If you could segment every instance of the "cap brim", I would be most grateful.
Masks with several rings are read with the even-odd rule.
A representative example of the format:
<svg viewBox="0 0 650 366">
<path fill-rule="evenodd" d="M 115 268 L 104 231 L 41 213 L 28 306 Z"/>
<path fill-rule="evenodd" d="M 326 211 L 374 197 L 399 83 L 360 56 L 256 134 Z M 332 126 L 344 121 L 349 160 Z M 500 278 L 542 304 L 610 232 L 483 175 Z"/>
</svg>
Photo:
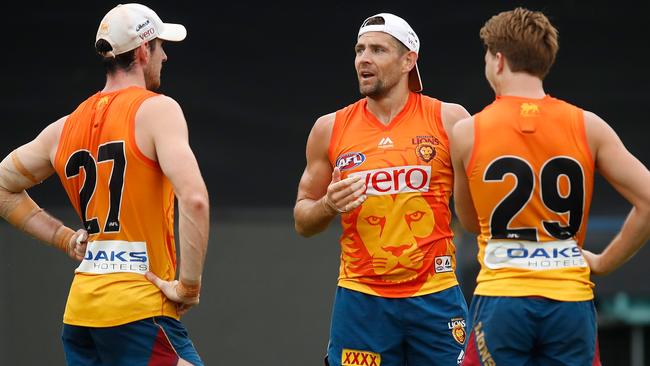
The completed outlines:
<svg viewBox="0 0 650 366">
<path fill-rule="evenodd" d="M 163 31 L 156 37 L 166 41 L 181 41 L 185 39 L 187 34 L 187 30 L 184 26 L 180 24 L 168 23 L 164 23 L 164 27 Z"/>
<path fill-rule="evenodd" d="M 409 76 L 409 89 L 414 92 L 421 92 L 423 89 L 422 83 L 417 63 L 416 63 L 413 69 L 410 71 Z"/>
</svg>

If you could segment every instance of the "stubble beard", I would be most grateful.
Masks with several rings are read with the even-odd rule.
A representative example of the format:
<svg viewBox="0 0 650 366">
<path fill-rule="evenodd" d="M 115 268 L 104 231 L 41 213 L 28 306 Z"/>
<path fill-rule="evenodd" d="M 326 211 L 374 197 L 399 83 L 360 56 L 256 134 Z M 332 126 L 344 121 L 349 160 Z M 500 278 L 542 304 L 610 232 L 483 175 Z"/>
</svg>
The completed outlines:
<svg viewBox="0 0 650 366">
<path fill-rule="evenodd" d="M 145 70 L 144 76 L 146 89 L 150 91 L 157 91 L 160 87 L 160 74 L 154 75 L 154 73 L 153 72 L 149 70 Z"/>
<path fill-rule="evenodd" d="M 361 85 L 361 82 L 359 82 L 359 88 L 360 92 L 363 96 L 372 98 L 374 99 L 382 97 L 386 94 L 386 90 L 384 82 L 380 80 L 376 80 L 378 81 L 372 85 L 365 87 Z"/>
</svg>

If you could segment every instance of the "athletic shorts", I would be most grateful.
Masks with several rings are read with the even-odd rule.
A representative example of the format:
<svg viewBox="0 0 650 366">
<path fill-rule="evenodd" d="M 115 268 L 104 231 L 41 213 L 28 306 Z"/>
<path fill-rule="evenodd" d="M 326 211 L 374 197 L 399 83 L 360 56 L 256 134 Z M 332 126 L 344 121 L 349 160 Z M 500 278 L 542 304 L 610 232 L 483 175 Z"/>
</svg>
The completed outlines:
<svg viewBox="0 0 650 366">
<path fill-rule="evenodd" d="M 597 341 L 596 312 L 592 301 L 567 302 L 553 300 L 541 297 L 492 297 L 475 295 L 471 303 L 468 328 L 469 338 L 463 366 L 511 366 L 543 366 L 547 365 L 566 366 L 572 365 L 579 366 L 600 365 Z"/>
<path fill-rule="evenodd" d="M 456 365 L 462 362 L 466 333 L 466 325 L 467 305 L 459 287 L 455 286 L 443 291 L 427 295 L 407 298 L 384 298 L 338 287 L 333 308 L 330 337 L 325 365 L 336 366 L 362 365 L 367 366 L 443 366 Z"/>
<path fill-rule="evenodd" d="M 109 366 L 127 365 L 132 366 L 176 366 L 180 357 L 196 366 L 204 366 L 191 341 L 184 326 L 177 320 L 167 317 L 153 317 L 113 327 L 87 327 L 64 324 L 63 328 L 62 337 L 67 365 L 76 366 L 102 365 Z"/>
</svg>

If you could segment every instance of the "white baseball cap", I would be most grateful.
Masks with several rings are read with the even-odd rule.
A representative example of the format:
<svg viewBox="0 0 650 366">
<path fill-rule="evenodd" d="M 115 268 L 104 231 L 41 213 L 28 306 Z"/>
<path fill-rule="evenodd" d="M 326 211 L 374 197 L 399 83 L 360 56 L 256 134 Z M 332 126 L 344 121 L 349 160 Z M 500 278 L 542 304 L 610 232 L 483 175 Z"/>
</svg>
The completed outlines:
<svg viewBox="0 0 650 366">
<path fill-rule="evenodd" d="M 414 31 L 405 20 L 395 15 L 388 13 L 380 13 L 367 18 L 362 24 L 359 30 L 358 37 L 367 32 L 381 32 L 386 33 L 394 37 L 410 50 L 418 54 L 420 46 L 420 42 L 418 37 Z M 409 75 L 409 90 L 416 92 L 421 92 L 423 88 L 417 63 L 411 71 Z M 367 24 L 371 18 L 383 18 L 385 24 Z"/>
<path fill-rule="evenodd" d="M 117 5 L 106 14 L 100 23 L 96 36 L 96 42 L 100 39 L 106 40 L 112 47 L 112 51 L 103 53 L 103 56 L 115 56 L 129 51 L 139 47 L 142 43 L 158 38 L 168 41 L 181 41 L 186 37 L 187 33 L 186 29 L 183 25 L 170 23 L 164 23 L 156 13 L 148 7 L 137 3 L 130 3 Z"/>
</svg>

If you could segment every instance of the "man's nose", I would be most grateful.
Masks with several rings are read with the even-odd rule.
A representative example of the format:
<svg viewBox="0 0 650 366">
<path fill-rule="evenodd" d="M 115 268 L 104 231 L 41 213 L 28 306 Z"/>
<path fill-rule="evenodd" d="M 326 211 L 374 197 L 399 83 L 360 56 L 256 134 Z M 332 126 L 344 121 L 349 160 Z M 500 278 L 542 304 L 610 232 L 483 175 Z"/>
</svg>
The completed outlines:
<svg viewBox="0 0 650 366">
<path fill-rule="evenodd" d="M 370 54 L 368 50 L 367 49 L 362 51 L 358 54 L 357 58 L 360 63 L 366 63 L 370 62 Z"/>
</svg>

